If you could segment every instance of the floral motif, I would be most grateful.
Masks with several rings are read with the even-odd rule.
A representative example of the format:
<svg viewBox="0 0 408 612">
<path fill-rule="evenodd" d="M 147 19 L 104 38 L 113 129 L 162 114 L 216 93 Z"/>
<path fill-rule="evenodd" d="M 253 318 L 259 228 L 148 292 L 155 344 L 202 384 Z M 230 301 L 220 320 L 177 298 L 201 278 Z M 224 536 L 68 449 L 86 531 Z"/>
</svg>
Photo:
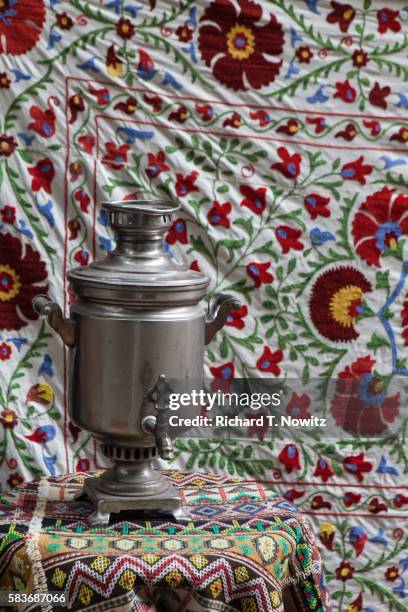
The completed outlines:
<svg viewBox="0 0 408 612">
<path fill-rule="evenodd" d="M 45 21 L 45 8 L 43 0 L 3 0 L 0 4 L 0 53 L 4 53 L 10 55 L 21 55 L 31 50 L 36 44 L 40 37 L 41 31 Z"/>
<path fill-rule="evenodd" d="M 14 152 L 17 147 L 17 143 L 14 137 L 12 136 L 8 136 L 5 134 L 1 135 L 0 136 L 0 157 L 3 156 L 8 157 Z"/>
<path fill-rule="evenodd" d="M 46 292 L 48 285 L 37 285 L 47 278 L 45 263 L 41 259 L 39 253 L 29 245 L 23 246 L 20 240 L 8 234 L 0 234 L 0 329 L 17 330 L 27 325 L 27 319 L 36 320 L 38 316 L 33 309 L 31 303 L 35 295 Z"/>
<path fill-rule="evenodd" d="M 311 219 L 315 219 L 319 216 L 326 217 L 330 217 L 330 210 L 328 207 L 329 201 L 330 203 L 330 198 L 322 196 L 316 193 L 311 193 L 304 198 L 304 204 L 306 208 L 310 215 Z"/>
<path fill-rule="evenodd" d="M 241 202 L 241 206 L 244 206 L 250 209 L 254 213 L 259 215 L 263 213 L 265 209 L 266 205 L 266 188 L 262 187 L 255 189 L 248 185 L 240 185 L 240 193 L 245 197 Z"/>
<path fill-rule="evenodd" d="M 338 426 L 351 433 L 357 433 L 362 436 L 378 435 L 386 431 L 390 423 L 394 422 L 399 413 L 400 401 L 400 394 L 387 395 L 385 381 L 372 371 L 376 362 L 368 356 L 359 358 L 339 373 L 334 396 L 331 407 L 331 411 Z"/>
<path fill-rule="evenodd" d="M 270 268 L 271 264 L 270 262 L 266 263 L 259 263 L 251 262 L 246 266 L 246 271 L 249 277 L 254 281 L 255 287 L 260 287 L 264 283 L 269 283 L 273 282 L 274 278 L 272 274 L 267 271 Z"/>
<path fill-rule="evenodd" d="M 297 153 L 291 155 L 285 147 L 279 147 L 277 151 L 278 155 L 282 161 L 272 164 L 271 168 L 276 170 L 287 178 L 292 179 L 299 177 L 301 166 L 301 155 Z"/>
<path fill-rule="evenodd" d="M 45 158 L 38 161 L 36 165 L 32 167 L 28 167 L 29 174 L 33 177 L 32 181 L 31 188 L 36 192 L 42 189 L 50 195 L 52 191 L 51 184 L 55 175 L 55 171 L 53 162 L 49 158 Z"/>
<path fill-rule="evenodd" d="M 226 202 L 222 204 L 215 200 L 212 207 L 208 213 L 207 218 L 209 223 L 214 226 L 221 226 L 229 229 L 231 223 L 228 215 L 231 213 L 232 207 L 230 202 Z"/>
<path fill-rule="evenodd" d="M 335 342 L 349 342 L 356 339 L 359 335 L 355 328 L 356 321 L 364 314 L 364 294 L 372 290 L 371 284 L 360 271 L 348 266 L 342 266 L 324 272 L 317 280 L 312 289 L 310 300 L 310 315 L 313 323 L 323 336 Z"/>
<path fill-rule="evenodd" d="M 294 229 L 286 225 L 282 225 L 275 230 L 275 234 L 277 239 L 281 246 L 283 255 L 287 253 L 292 249 L 298 251 L 303 250 L 304 246 L 299 239 L 302 234 L 301 230 Z"/>
<path fill-rule="evenodd" d="M 112 142 L 107 142 L 105 145 L 105 154 L 102 160 L 109 168 L 116 170 L 120 170 L 127 162 L 127 156 L 130 148 L 128 144 L 123 144 L 118 146 Z"/>
<path fill-rule="evenodd" d="M 398 254 L 399 239 L 403 236 L 408 234 L 408 219 L 405 215 L 408 211 L 408 196 L 401 194 L 395 194 L 395 190 L 386 187 L 368 196 L 360 207 L 353 220 L 352 229 L 353 238 L 357 253 L 368 263 L 377 267 L 381 266 L 380 258 L 384 255 Z"/>
<path fill-rule="evenodd" d="M 10 429 L 14 428 L 17 424 L 18 420 L 17 415 L 14 410 L 9 409 L 5 409 L 1 411 L 0 415 L 0 421 L 5 429 Z"/>
<path fill-rule="evenodd" d="M 176 219 L 173 223 L 169 230 L 167 235 L 166 240 L 168 244 L 173 244 L 179 241 L 181 244 L 185 244 L 188 242 L 187 229 L 186 222 L 182 219 Z"/>
<path fill-rule="evenodd" d="M 390 30 L 397 34 L 401 29 L 401 24 L 398 20 L 399 15 L 399 11 L 385 7 L 377 11 L 378 31 L 381 34 L 383 34 Z"/>
<path fill-rule="evenodd" d="M 301 468 L 299 457 L 299 452 L 297 448 L 294 444 L 286 444 L 278 455 L 278 459 L 285 465 L 286 472 L 290 473 L 294 470 L 300 470 Z"/>
<path fill-rule="evenodd" d="M 283 353 L 281 349 L 278 349 L 272 352 L 269 346 L 265 346 L 261 357 L 257 360 L 256 365 L 257 369 L 262 372 L 266 372 L 274 374 L 276 376 L 280 376 L 281 370 L 278 364 L 282 361 L 283 357 Z"/>
<path fill-rule="evenodd" d="M 328 23 L 338 24 L 340 31 L 344 33 L 347 32 L 351 24 L 355 17 L 356 13 L 353 7 L 349 4 L 345 4 L 332 0 L 331 3 L 332 8 L 332 12 L 328 14 L 327 19 Z"/>
<path fill-rule="evenodd" d="M 261 25 L 262 11 L 261 6 L 251 0 L 238 0 L 239 13 L 230 0 L 215 0 L 206 9 L 200 20 L 202 24 L 199 33 L 199 46 L 202 57 L 207 66 L 211 67 L 215 78 L 229 88 L 235 90 L 258 89 L 272 82 L 279 72 L 282 61 L 272 62 L 269 58 L 274 55 L 279 55 L 283 52 L 284 36 L 282 26 L 271 12 L 267 23 Z"/>
</svg>

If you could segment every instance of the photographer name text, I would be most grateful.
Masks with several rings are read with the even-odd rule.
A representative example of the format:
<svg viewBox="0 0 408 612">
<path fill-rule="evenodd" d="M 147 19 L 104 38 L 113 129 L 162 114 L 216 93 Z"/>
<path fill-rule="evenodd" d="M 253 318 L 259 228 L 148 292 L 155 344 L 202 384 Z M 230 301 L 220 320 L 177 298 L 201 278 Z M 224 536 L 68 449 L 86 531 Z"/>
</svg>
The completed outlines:
<svg viewBox="0 0 408 612">
<path fill-rule="evenodd" d="M 223 415 L 207 416 L 201 415 L 190 418 L 172 415 L 168 418 L 170 427 L 263 427 L 267 426 L 303 428 L 326 428 L 326 418 L 321 418 L 316 416 L 312 416 L 307 418 L 296 418 L 291 416 L 279 415 L 261 415 L 248 417 Z"/>
</svg>

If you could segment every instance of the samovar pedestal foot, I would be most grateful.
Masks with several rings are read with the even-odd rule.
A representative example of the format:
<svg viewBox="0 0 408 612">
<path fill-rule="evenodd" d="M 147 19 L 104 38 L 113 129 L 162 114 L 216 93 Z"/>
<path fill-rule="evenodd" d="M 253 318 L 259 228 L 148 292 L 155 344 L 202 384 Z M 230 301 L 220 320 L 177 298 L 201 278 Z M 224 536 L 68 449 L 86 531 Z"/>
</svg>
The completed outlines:
<svg viewBox="0 0 408 612">
<path fill-rule="evenodd" d="M 115 469 L 109 470 L 101 477 L 92 477 L 86 480 L 83 488 L 76 496 L 75 500 L 89 500 L 94 510 L 87 518 L 87 522 L 91 525 L 108 525 L 111 515 L 126 512 L 127 518 L 131 518 L 133 513 L 139 519 L 151 520 L 155 518 L 153 513 L 157 513 L 157 519 L 167 517 L 169 521 L 173 519 L 178 522 L 191 522 L 191 516 L 187 508 L 183 507 L 177 489 L 159 473 L 153 487 L 146 486 L 146 488 L 112 480 L 110 477 Z"/>
</svg>

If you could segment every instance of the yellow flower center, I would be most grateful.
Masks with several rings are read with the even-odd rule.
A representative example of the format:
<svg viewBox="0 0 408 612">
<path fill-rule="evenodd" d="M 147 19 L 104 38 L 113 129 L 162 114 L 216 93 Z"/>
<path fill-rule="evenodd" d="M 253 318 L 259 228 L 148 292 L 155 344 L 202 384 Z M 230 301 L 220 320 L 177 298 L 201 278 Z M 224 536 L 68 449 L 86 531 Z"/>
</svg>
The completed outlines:
<svg viewBox="0 0 408 612">
<path fill-rule="evenodd" d="M 356 317 L 350 313 L 350 307 L 354 301 L 362 300 L 363 292 L 360 287 L 353 285 L 349 285 L 342 288 L 334 294 L 330 302 L 330 313 L 336 322 L 345 327 L 351 327 L 355 322 Z"/>
<path fill-rule="evenodd" d="M 10 150 L 10 146 L 8 142 L 4 141 L 2 141 L 0 145 L 2 151 L 7 152 Z"/>
<path fill-rule="evenodd" d="M 358 608 L 353 604 L 349 604 L 347 608 L 347 612 L 358 612 Z"/>
<path fill-rule="evenodd" d="M 126 33 L 129 31 L 129 26 L 126 24 L 122 24 L 122 30 L 125 34 Z"/>
<path fill-rule="evenodd" d="M 128 109 L 130 112 L 134 112 L 136 109 L 137 108 L 136 105 L 130 105 L 129 104 Z"/>
<path fill-rule="evenodd" d="M 353 9 L 348 9 L 344 11 L 343 16 L 345 20 L 348 20 L 352 18 L 354 12 Z"/>
<path fill-rule="evenodd" d="M 350 133 L 351 136 L 355 136 L 356 135 L 356 131 L 355 130 L 351 130 Z"/>
<path fill-rule="evenodd" d="M 20 279 L 15 270 L 9 266 L 5 264 L 0 265 L 0 301 L 8 301 L 13 298 L 18 294 L 21 287 Z"/>
<path fill-rule="evenodd" d="M 68 24 L 68 21 L 66 17 L 62 17 L 61 22 L 62 25 L 65 26 Z"/>
<path fill-rule="evenodd" d="M 0 0 L 0 8 L 4 8 L 6 5 L 6 0 Z"/>
<path fill-rule="evenodd" d="M 393 237 L 391 237 L 389 241 L 389 249 L 394 250 L 397 248 L 397 240 Z"/>
<path fill-rule="evenodd" d="M 344 569 L 343 567 L 340 573 L 342 577 L 343 576 L 345 577 L 349 575 L 349 572 L 350 574 L 349 568 L 345 567 Z"/>
<path fill-rule="evenodd" d="M 295 125 L 291 125 L 289 128 L 289 132 L 294 134 L 295 133 L 298 131 L 298 127 Z"/>
<path fill-rule="evenodd" d="M 402 132 L 402 136 L 404 140 L 408 140 L 408 130 L 406 129 L 405 128 Z"/>
<path fill-rule="evenodd" d="M 78 105 L 78 103 L 79 105 L 81 100 L 79 96 L 79 95 L 76 95 L 73 100 L 74 104 Z"/>
<path fill-rule="evenodd" d="M 247 27 L 242 25 L 237 24 L 231 28 L 227 35 L 227 48 L 228 52 L 234 59 L 243 60 L 248 58 L 255 52 L 255 38 L 251 30 Z"/>
<path fill-rule="evenodd" d="M 10 424 L 13 423 L 14 419 L 13 414 L 7 414 L 7 415 L 3 417 L 5 422 Z"/>
<path fill-rule="evenodd" d="M 303 50 L 301 53 L 302 58 L 307 59 L 309 56 L 309 52 L 307 50 Z"/>
</svg>

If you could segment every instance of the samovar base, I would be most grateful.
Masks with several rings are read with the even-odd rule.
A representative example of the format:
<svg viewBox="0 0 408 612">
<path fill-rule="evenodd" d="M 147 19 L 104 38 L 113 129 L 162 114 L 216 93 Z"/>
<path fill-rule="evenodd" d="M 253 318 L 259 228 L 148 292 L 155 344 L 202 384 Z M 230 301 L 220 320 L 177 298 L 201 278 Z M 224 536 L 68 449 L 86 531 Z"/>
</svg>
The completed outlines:
<svg viewBox="0 0 408 612">
<path fill-rule="evenodd" d="M 109 469 L 100 477 L 91 477 L 87 479 L 82 490 L 76 497 L 77 500 L 89 500 L 95 510 L 86 518 L 91 525 L 108 525 L 111 514 L 115 514 L 125 511 L 139 513 L 143 511 L 148 521 L 151 517 L 148 513 L 158 512 L 169 515 L 179 522 L 191 521 L 191 517 L 188 510 L 182 506 L 180 495 L 177 490 L 163 475 L 160 470 L 154 468 L 151 457 L 144 460 L 130 461 L 121 461 L 115 460 L 113 467 Z"/>
</svg>

